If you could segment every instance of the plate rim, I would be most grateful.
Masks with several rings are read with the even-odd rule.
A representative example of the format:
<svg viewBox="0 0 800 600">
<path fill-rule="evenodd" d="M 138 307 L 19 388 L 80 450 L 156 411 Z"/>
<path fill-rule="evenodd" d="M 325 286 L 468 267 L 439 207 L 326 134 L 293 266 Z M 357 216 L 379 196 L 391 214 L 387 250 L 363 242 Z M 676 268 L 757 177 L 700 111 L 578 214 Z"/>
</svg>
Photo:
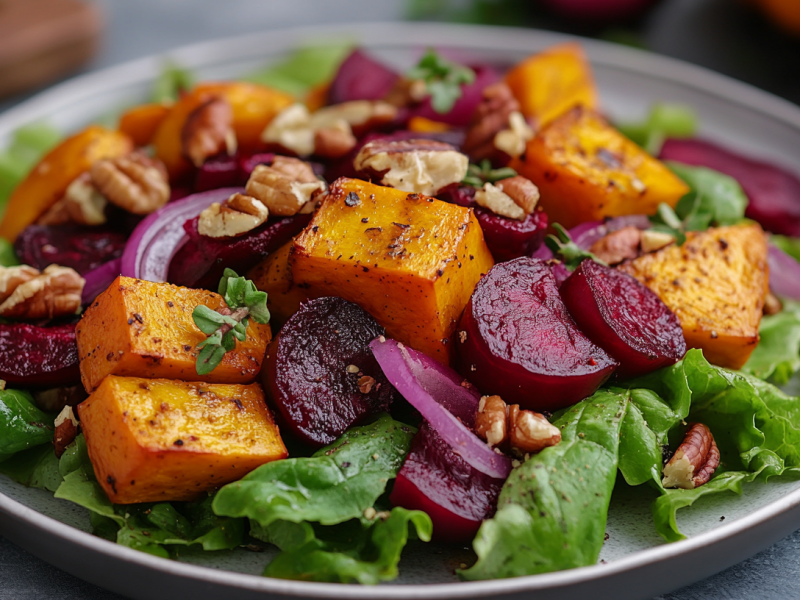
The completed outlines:
<svg viewBox="0 0 800 600">
<path fill-rule="evenodd" d="M 126 62 L 72 78 L 45 90 L 0 114 L 0 136 L 7 135 L 20 126 L 46 117 L 46 113 L 88 97 L 97 92 L 152 80 L 163 61 L 168 58 L 188 67 L 203 67 L 216 62 L 242 59 L 260 48 L 270 52 L 285 51 L 307 39 L 352 37 L 369 48 L 370 41 L 386 45 L 387 39 L 403 47 L 428 44 L 435 38 L 437 45 L 501 51 L 534 51 L 544 46 L 576 39 L 586 48 L 591 62 L 690 87 L 800 131 L 800 107 L 744 82 L 680 60 L 606 42 L 537 29 L 439 23 L 399 22 L 360 22 L 351 24 L 316 25 L 264 31 L 206 41 Z M 470 598 L 492 594 L 507 594 L 568 587 L 633 571 L 647 565 L 697 552 L 708 546 L 732 539 L 800 507 L 800 488 L 744 517 L 688 539 L 649 548 L 610 562 L 556 572 L 505 579 L 469 582 L 426 584 L 385 584 L 375 587 L 282 580 L 224 570 L 160 558 L 119 545 L 75 528 L 24 505 L 0 492 L 0 513 L 63 542 L 165 574 L 229 587 L 289 596 L 368 599 L 379 597 L 398 600 L 417 597 L 434 598 Z"/>
</svg>

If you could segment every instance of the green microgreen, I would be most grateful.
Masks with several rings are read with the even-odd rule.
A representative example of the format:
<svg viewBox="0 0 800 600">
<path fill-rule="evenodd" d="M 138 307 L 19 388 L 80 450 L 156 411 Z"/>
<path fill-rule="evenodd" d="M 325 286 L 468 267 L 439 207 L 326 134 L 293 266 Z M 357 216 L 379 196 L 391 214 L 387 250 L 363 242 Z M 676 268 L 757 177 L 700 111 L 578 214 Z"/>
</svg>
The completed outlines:
<svg viewBox="0 0 800 600">
<path fill-rule="evenodd" d="M 492 169 L 491 163 L 488 159 L 484 159 L 479 165 L 473 164 L 469 165 L 466 177 L 463 179 L 462 183 L 480 189 L 486 183 L 494 183 L 501 180 L 516 176 L 517 172 L 514 169 L 507 167 L 496 169 Z"/>
<path fill-rule="evenodd" d="M 418 64 L 407 72 L 407 77 L 412 80 L 422 80 L 425 84 L 427 93 L 431 99 L 431 105 L 438 114 L 447 114 L 453 107 L 462 94 L 462 84 L 471 84 L 475 79 L 475 72 L 470 68 L 450 61 L 441 56 L 430 47 Z"/>
<path fill-rule="evenodd" d="M 589 259 L 606 266 L 607 264 L 590 252 L 579 247 L 571 238 L 568 232 L 559 224 L 555 223 L 552 228 L 556 231 L 556 235 L 548 235 L 545 241 L 546 245 L 553 253 L 555 257 L 560 259 L 569 271 L 575 270 L 583 260 Z"/>
<path fill-rule="evenodd" d="M 199 375 L 204 375 L 214 370 L 220 363 L 226 353 L 235 349 L 237 341 L 244 342 L 246 338 L 246 329 L 250 318 L 261 324 L 267 324 L 271 318 L 267 305 L 267 294 L 256 289 L 253 282 L 239 275 L 231 269 L 226 268 L 220 281 L 218 291 L 227 304 L 226 308 L 215 311 L 204 305 L 197 306 L 192 313 L 194 324 L 208 337 L 197 345 L 199 352 L 196 364 L 196 370 Z"/>
</svg>

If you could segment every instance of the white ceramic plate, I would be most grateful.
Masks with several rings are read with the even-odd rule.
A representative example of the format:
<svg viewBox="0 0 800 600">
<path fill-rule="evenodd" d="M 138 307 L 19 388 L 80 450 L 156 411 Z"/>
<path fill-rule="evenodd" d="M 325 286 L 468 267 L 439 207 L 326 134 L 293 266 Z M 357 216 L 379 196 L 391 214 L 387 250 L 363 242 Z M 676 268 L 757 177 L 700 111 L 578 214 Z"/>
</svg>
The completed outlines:
<svg viewBox="0 0 800 600">
<path fill-rule="evenodd" d="M 82 508 L 53 498 L 48 492 L 23 488 L 0 475 L 0 533 L 45 560 L 81 578 L 130 597 L 152 600 L 225 598 L 231 600 L 255 598 L 441 599 L 496 596 L 545 599 L 611 598 L 618 600 L 652 597 L 704 578 L 748 557 L 800 527 L 800 481 L 748 485 L 743 496 L 713 496 L 680 513 L 679 523 L 689 540 L 667 545 L 655 534 L 650 513 L 651 491 L 617 486 L 606 527 L 609 535 L 598 565 L 556 573 L 496 581 L 458 583 L 453 569 L 473 560 L 469 548 L 415 543 L 406 548 L 397 583 L 376 588 L 275 580 L 258 576 L 271 555 L 244 551 L 214 553 L 188 552 L 180 562 L 156 558 L 89 535 L 89 517 Z M 615 118 L 633 119 L 644 115 L 653 101 L 682 102 L 697 109 L 705 136 L 800 171 L 800 108 L 743 84 L 687 64 L 627 48 L 588 40 L 583 42 L 593 64 L 605 112 Z M 532 30 L 410 23 L 305 28 L 251 35 L 194 45 L 171 53 L 171 60 L 197 70 L 202 78 L 233 78 L 270 62 L 297 45 L 353 39 L 383 60 L 402 68 L 409 67 L 425 46 L 449 47 L 480 60 L 508 64 L 567 38 L 563 35 Z M 0 115 L 0 145 L 18 126 L 45 118 L 65 131 L 75 130 L 102 115 L 145 100 L 164 57 L 152 57 L 77 78 L 53 88 Z"/>
</svg>

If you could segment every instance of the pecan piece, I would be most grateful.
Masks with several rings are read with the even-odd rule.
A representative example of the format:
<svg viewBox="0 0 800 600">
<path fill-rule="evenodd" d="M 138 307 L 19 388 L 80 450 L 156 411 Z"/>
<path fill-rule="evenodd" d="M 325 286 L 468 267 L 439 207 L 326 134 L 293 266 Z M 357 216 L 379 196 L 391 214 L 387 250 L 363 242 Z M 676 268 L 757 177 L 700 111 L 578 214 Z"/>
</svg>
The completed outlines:
<svg viewBox="0 0 800 600">
<path fill-rule="evenodd" d="M 627 226 L 623 228 L 608 234 L 594 243 L 590 248 L 590 252 L 603 261 L 610 265 L 618 264 L 627 259 L 633 259 L 639 257 L 639 252 L 642 234 L 640 230 L 634 226 Z"/>
<path fill-rule="evenodd" d="M 664 467 L 662 485 L 667 488 L 693 489 L 704 484 L 709 481 L 719 465 L 720 457 L 719 451 L 714 439 L 708 427 L 701 423 L 690 423 L 683 441 L 674 454 Z"/>
<path fill-rule="evenodd" d="M 499 82 L 486 87 L 483 91 L 481 100 L 474 112 L 467 130 L 465 140 L 462 146 L 473 162 L 479 162 L 484 159 L 491 159 L 497 157 L 497 150 L 494 144 L 494 137 L 508 126 L 510 113 L 521 110 L 519 104 L 508 85 L 503 82 Z"/>
<path fill-rule="evenodd" d="M 219 97 L 212 97 L 197 107 L 188 115 L 181 132 L 182 147 L 184 156 L 197 167 L 202 166 L 206 159 L 225 151 L 229 154 L 233 154 L 236 150 L 237 143 L 235 133 L 232 126 L 233 120 L 232 106 L 224 99 Z"/>
<path fill-rule="evenodd" d="M 475 422 L 475 432 L 492 447 L 509 449 L 515 454 L 520 456 L 539 452 L 545 448 L 559 443 L 561 439 L 561 431 L 551 424 L 544 415 L 533 411 L 521 410 L 517 404 L 508 406 L 499 396 L 485 396 L 481 398 Z"/>
<path fill-rule="evenodd" d="M 355 147 L 357 140 L 349 128 L 326 127 L 315 131 L 314 136 L 314 153 L 318 156 L 325 158 L 333 159 L 342 157 Z"/>
<path fill-rule="evenodd" d="M 296 158 L 280 156 L 276 156 L 271 166 L 261 165 L 257 166 L 251 174 L 246 186 L 246 193 L 259 200 L 268 208 L 271 214 L 282 216 L 290 216 L 304 211 L 305 207 L 309 205 L 313 208 L 313 200 L 320 192 L 324 192 L 326 188 L 325 182 L 317 178 L 309 164 Z"/>
<path fill-rule="evenodd" d="M 267 221 L 269 214 L 267 207 L 260 201 L 250 196 L 239 193 L 235 193 L 222 203 L 213 203 L 200 213 L 198 223 L 198 233 L 204 236 L 216 238 L 238 236 L 254 229 Z"/>
<path fill-rule="evenodd" d="M 17 285 L 9 295 L 0 304 L 0 316 L 10 318 L 35 320 L 75 314 L 81 305 L 81 297 L 84 285 L 84 279 L 73 269 L 51 264 L 42 272 L 36 276 Z M 0 267 L 0 281 L 3 277 L 2 273 L 7 269 Z"/>
<path fill-rule="evenodd" d="M 523 220 L 535 210 L 540 196 L 538 187 L 528 179 L 520 176 L 515 176 L 500 181 L 496 184 L 485 183 L 483 188 L 475 193 L 475 199 L 478 204 L 501 216 L 518 220 Z"/>
<path fill-rule="evenodd" d="M 63 455 L 66 449 L 74 440 L 78 433 L 78 427 L 79 423 L 74 414 L 72 406 L 65 406 L 54 421 L 55 429 L 53 442 L 55 447 L 55 454 L 58 459 Z"/>
<path fill-rule="evenodd" d="M 148 157 L 140 152 L 133 152 L 127 156 L 97 161 L 92 166 L 90 171 L 92 183 L 109 202 L 132 214 L 143 215 L 150 214 L 165 205 L 171 195 L 166 169 L 161 161 Z"/>
</svg>

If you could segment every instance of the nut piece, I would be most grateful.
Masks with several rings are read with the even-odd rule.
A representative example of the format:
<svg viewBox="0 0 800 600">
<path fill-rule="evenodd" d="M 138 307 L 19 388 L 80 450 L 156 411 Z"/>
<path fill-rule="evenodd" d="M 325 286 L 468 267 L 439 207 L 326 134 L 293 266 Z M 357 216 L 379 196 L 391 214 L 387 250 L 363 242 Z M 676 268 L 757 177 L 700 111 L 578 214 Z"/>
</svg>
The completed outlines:
<svg viewBox="0 0 800 600">
<path fill-rule="evenodd" d="M 260 201 L 252 197 L 236 192 L 221 204 L 213 203 L 200 213 L 198 223 L 198 233 L 203 236 L 217 238 L 238 236 L 254 229 L 267 221 L 269 214 L 267 207 Z"/>
<path fill-rule="evenodd" d="M 309 164 L 296 158 L 280 156 L 276 156 L 271 166 L 259 165 L 252 172 L 246 186 L 246 193 L 261 201 L 269 210 L 271 214 L 282 216 L 290 216 L 302 211 L 307 204 L 311 202 L 318 193 L 325 191 L 326 187 L 325 182 L 317 178 Z"/>
<path fill-rule="evenodd" d="M 16 286 L 0 305 L 0 315 L 7 318 L 36 320 L 74 314 L 81 307 L 81 296 L 85 281 L 74 269 L 50 265 L 40 274 Z M 4 273 L 5 269 L 0 267 L 0 280 L 4 279 Z"/>
<path fill-rule="evenodd" d="M 183 154 L 189 161 L 197 167 L 202 166 L 206 159 L 225 151 L 229 154 L 233 154 L 236 150 L 237 143 L 235 133 L 232 127 L 233 119 L 232 107 L 225 99 L 218 97 L 212 97 L 193 110 L 188 116 L 182 128 L 181 135 Z"/>
<path fill-rule="evenodd" d="M 508 406 L 499 396 L 485 396 L 481 398 L 475 422 L 475 432 L 492 447 L 509 449 L 514 453 L 520 456 L 537 453 L 547 447 L 557 445 L 561 439 L 561 432 L 541 414 L 533 411 L 520 410 L 519 405 Z"/>
<path fill-rule="evenodd" d="M 676 241 L 675 237 L 669 233 L 652 230 L 646 230 L 641 232 L 641 249 L 643 254 L 654 252 L 671 244 Z"/>
<path fill-rule="evenodd" d="M 765 315 L 773 315 L 777 314 L 783 310 L 783 305 L 780 299 L 776 296 L 769 290 L 765 296 L 764 306 L 763 311 Z"/>
<path fill-rule="evenodd" d="M 314 153 L 318 156 L 331 159 L 341 158 L 353 149 L 357 143 L 357 139 L 353 134 L 349 127 L 344 128 L 338 127 L 329 127 L 316 130 L 314 134 Z"/>
<path fill-rule="evenodd" d="M 476 108 L 467 131 L 463 147 L 464 152 L 469 155 L 473 162 L 479 162 L 484 159 L 490 159 L 498 157 L 498 147 L 495 143 L 496 136 L 502 131 L 510 127 L 509 119 L 511 114 L 519 111 L 520 107 L 511 90 L 504 82 L 499 82 L 486 87 L 483 91 L 482 99 Z"/>
<path fill-rule="evenodd" d="M 466 175 L 469 162 L 468 157 L 449 144 L 432 140 L 418 139 L 413 140 L 389 141 L 379 139 L 368 143 L 360 150 L 354 161 L 354 167 L 358 171 L 373 175 L 381 184 L 390 186 L 406 192 L 423 194 L 431 196 L 448 185 L 462 181 Z"/>
<path fill-rule="evenodd" d="M 368 394 L 372 390 L 376 383 L 376 381 L 373 377 L 369 376 L 361 376 L 358 381 L 358 386 L 361 393 Z"/>
<path fill-rule="evenodd" d="M 502 130 L 496 134 L 493 141 L 495 148 L 514 158 L 520 157 L 525 151 L 527 146 L 527 142 L 534 137 L 534 131 L 528 124 L 523 115 L 518 111 L 514 111 L 509 116 L 507 129 Z"/>
<path fill-rule="evenodd" d="M 58 459 L 63 455 L 68 445 L 72 443 L 77 435 L 79 422 L 76 418 L 72 406 L 65 406 L 54 421 L 55 429 L 53 442 L 55 447 L 55 454 Z"/>
<path fill-rule="evenodd" d="M 720 457 L 718 448 L 708 427 L 700 423 L 690 423 L 683 441 L 674 454 L 664 467 L 662 485 L 667 488 L 693 489 L 708 482 L 719 465 Z"/>
<path fill-rule="evenodd" d="M 170 188 L 165 167 L 159 160 L 150 158 L 140 152 L 134 152 L 126 156 L 98 161 L 93 164 L 90 171 L 92 183 L 109 202 L 133 214 L 142 215 L 150 214 L 166 204 L 170 196 Z"/>
<path fill-rule="evenodd" d="M 86 172 L 76 178 L 68 187 L 64 196 L 48 209 L 37 221 L 37 225 L 54 226 L 72 223 L 83 225 L 99 225 L 106 222 L 105 209 L 107 202 L 104 196 L 98 192 L 92 183 L 90 173 Z"/>
<path fill-rule="evenodd" d="M 628 226 L 608 234 L 594 243 L 590 248 L 590 252 L 600 259 L 610 265 L 618 264 L 627 259 L 633 259 L 638 257 L 642 233 L 639 229 L 634 226 Z"/>
<path fill-rule="evenodd" d="M 32 280 L 40 275 L 40 271 L 27 265 L 20 265 L 22 266 L 6 267 L 0 266 L 0 304 L 6 301 L 19 286 Z"/>
<path fill-rule="evenodd" d="M 527 217 L 524 210 L 514 202 L 514 200 L 499 187 L 487 182 L 483 187 L 475 193 L 475 200 L 477 204 L 489 210 L 498 215 L 517 220 L 523 220 Z"/>
</svg>

